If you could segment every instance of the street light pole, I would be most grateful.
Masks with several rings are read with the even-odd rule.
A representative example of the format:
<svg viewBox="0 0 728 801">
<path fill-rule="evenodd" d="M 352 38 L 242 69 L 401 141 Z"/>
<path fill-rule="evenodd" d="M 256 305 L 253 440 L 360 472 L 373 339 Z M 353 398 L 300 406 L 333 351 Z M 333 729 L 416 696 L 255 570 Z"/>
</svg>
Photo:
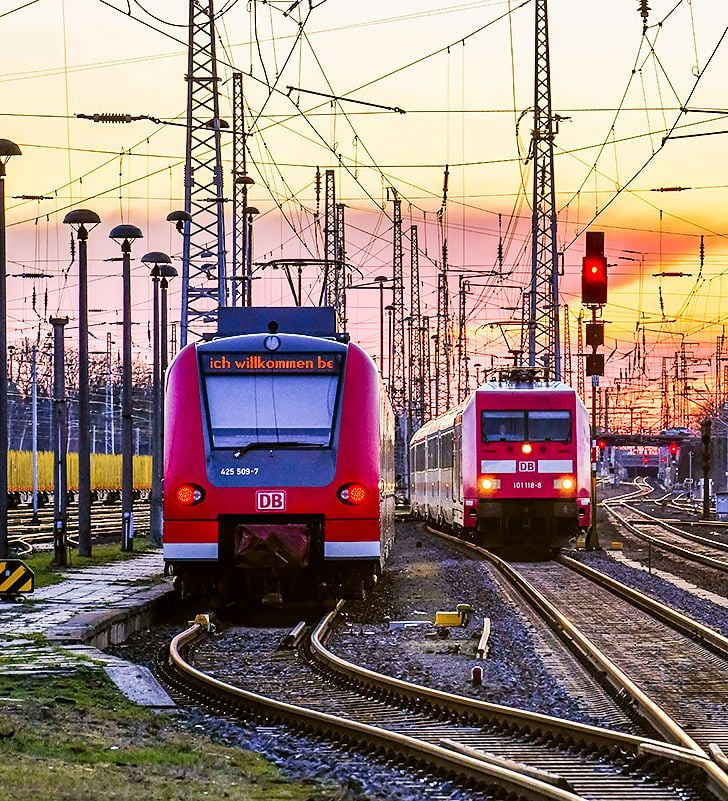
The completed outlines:
<svg viewBox="0 0 728 801">
<path fill-rule="evenodd" d="M 159 282 L 161 271 L 164 267 L 171 267 L 171 258 L 163 252 L 154 251 L 144 255 L 140 261 L 147 266 L 151 266 L 150 273 L 153 283 L 153 376 L 152 409 L 152 481 L 150 511 L 150 544 L 155 547 L 162 547 L 162 495 L 161 446 L 161 396 L 160 327 Z"/>
<path fill-rule="evenodd" d="M 132 440 L 133 416 L 131 360 L 132 362 L 131 321 L 131 242 L 144 236 L 137 226 L 123 224 L 113 228 L 109 235 L 110 238 L 120 242 L 122 254 L 123 272 L 123 291 L 122 394 L 122 541 L 121 546 L 123 551 L 132 551 L 134 531 L 133 522 L 133 444 Z"/>
<path fill-rule="evenodd" d="M 251 206 L 245 206 L 246 229 L 245 258 L 245 283 L 246 301 L 244 305 L 250 307 L 253 305 L 252 300 L 252 295 L 253 235 L 253 217 L 260 213 L 257 207 Z"/>
<path fill-rule="evenodd" d="M 0 488 L 0 559 L 8 558 L 8 536 L 7 532 L 8 514 L 7 497 L 8 483 L 7 479 L 8 443 L 7 353 L 7 300 L 6 277 L 6 232 L 5 209 L 5 166 L 10 157 L 22 154 L 17 144 L 7 139 L 0 139 Z"/>
<path fill-rule="evenodd" d="M 79 380 L 78 395 L 78 554 L 89 558 L 92 554 L 91 539 L 91 511 L 90 428 L 88 318 L 88 272 L 87 249 L 88 232 L 101 223 L 99 216 L 94 212 L 86 209 L 78 209 L 68 213 L 64 218 L 63 222 L 72 226 L 76 232 L 79 245 Z"/>
</svg>

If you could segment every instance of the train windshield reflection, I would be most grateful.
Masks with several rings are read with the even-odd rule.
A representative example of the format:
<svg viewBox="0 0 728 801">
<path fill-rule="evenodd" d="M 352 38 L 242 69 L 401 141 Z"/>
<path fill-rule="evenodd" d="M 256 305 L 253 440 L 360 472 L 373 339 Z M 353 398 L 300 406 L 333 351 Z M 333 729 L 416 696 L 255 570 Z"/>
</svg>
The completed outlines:
<svg viewBox="0 0 728 801">
<path fill-rule="evenodd" d="M 211 439 L 214 448 L 241 448 L 285 445 L 311 447 L 329 447 L 332 440 L 339 374 L 228 374 L 204 375 Z"/>
<path fill-rule="evenodd" d="M 571 440 L 571 413 L 567 410 L 483 410 L 481 421 L 482 441 L 487 442 L 550 442 L 567 442 Z"/>
</svg>

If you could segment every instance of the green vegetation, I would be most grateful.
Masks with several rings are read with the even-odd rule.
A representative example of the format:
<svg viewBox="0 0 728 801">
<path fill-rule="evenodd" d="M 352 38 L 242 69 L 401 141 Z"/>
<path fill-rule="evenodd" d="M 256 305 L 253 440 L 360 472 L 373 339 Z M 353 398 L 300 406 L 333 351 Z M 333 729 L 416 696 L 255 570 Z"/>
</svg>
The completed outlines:
<svg viewBox="0 0 728 801">
<path fill-rule="evenodd" d="M 35 801 L 39 798 L 52 798 L 56 801 L 152 801 L 230 799 L 253 801 L 333 801 L 342 797 L 340 790 L 283 779 L 277 770 L 256 754 L 213 743 L 202 730 L 188 731 L 172 713 L 152 713 L 122 698 L 101 670 L 82 669 L 70 677 L 0 676 L 0 784 L 13 801 Z"/>
<path fill-rule="evenodd" d="M 93 544 L 91 557 L 83 557 L 77 554 L 76 549 L 68 549 L 68 567 L 82 568 L 95 566 L 111 562 L 125 560 L 150 550 L 149 542 L 147 537 L 134 537 L 134 552 L 122 552 L 119 543 Z M 39 588 L 62 582 L 65 577 L 65 569 L 53 564 L 55 555 L 50 551 L 36 552 L 22 559 L 35 574 L 35 587 Z M 28 598 L 32 600 L 32 595 Z"/>
</svg>

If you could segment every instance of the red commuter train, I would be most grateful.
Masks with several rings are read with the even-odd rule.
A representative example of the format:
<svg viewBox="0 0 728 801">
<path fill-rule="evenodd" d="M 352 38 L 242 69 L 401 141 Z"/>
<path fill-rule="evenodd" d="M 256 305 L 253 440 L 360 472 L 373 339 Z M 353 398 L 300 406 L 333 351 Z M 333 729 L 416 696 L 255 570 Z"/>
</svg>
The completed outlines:
<svg viewBox="0 0 728 801">
<path fill-rule="evenodd" d="M 184 347 L 168 368 L 165 412 L 164 495 L 164 557 L 182 594 L 277 601 L 294 597 L 359 596 L 364 584 L 380 570 L 394 537 L 394 418 L 376 368 L 370 357 L 344 334 L 335 334 L 332 309 L 295 309 L 237 308 L 220 310 L 218 338 Z"/>
<path fill-rule="evenodd" d="M 411 439 L 410 448 L 411 504 L 414 515 L 454 529 L 489 548 L 523 547 L 536 553 L 559 548 L 591 525 L 591 445 L 588 412 L 575 391 L 564 383 L 540 380 L 533 368 L 510 368 L 473 392 L 463 404 L 422 426 Z"/>
</svg>

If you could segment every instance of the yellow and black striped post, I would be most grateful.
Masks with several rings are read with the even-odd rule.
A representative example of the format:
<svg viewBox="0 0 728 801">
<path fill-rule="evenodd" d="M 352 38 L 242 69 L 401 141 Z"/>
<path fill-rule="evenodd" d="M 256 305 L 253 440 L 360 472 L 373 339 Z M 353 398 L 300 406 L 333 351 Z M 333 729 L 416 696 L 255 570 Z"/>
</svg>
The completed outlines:
<svg viewBox="0 0 728 801">
<path fill-rule="evenodd" d="M 12 559 L 8 560 L 0 560 L 0 597 L 5 596 L 13 596 L 22 593 L 29 593 L 34 591 L 34 573 L 22 560 Z"/>
</svg>

